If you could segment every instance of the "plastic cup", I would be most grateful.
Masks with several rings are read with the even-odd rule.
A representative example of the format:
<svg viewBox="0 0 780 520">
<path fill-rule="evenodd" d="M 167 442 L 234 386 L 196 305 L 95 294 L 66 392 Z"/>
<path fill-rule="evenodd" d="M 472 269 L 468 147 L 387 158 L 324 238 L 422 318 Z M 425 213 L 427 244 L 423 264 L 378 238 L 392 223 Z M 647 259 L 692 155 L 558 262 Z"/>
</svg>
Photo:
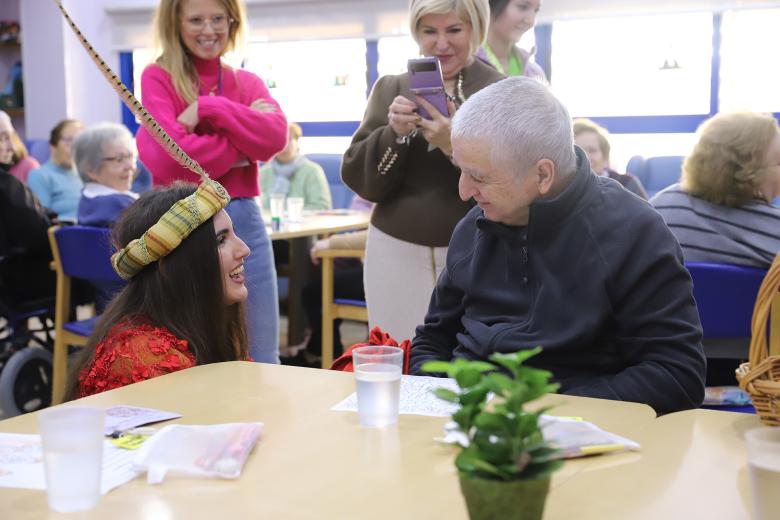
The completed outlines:
<svg viewBox="0 0 780 520">
<path fill-rule="evenodd" d="M 285 206 L 285 194 L 271 194 L 269 200 L 269 205 L 272 229 L 275 230 L 279 230 L 282 222 Z"/>
<path fill-rule="evenodd" d="M 780 509 L 780 493 L 776 490 L 780 489 L 780 429 L 776 428 L 763 427 L 747 431 L 745 435 L 748 454 L 749 479 L 751 492 L 752 512 L 751 518 L 755 520 L 764 520 L 775 519 Z"/>
<path fill-rule="evenodd" d="M 398 415 L 400 392 L 400 381 L 402 370 L 403 350 L 397 347 L 381 346 L 366 346 L 357 348 L 352 351 L 357 393 L 359 424 L 364 427 L 377 428 L 395 424 L 398 419 Z"/>
<path fill-rule="evenodd" d="M 304 199 L 301 197 L 287 197 L 287 212 L 289 221 L 294 222 L 298 222 L 302 221 L 303 217 Z"/>
<path fill-rule="evenodd" d="M 101 496 L 101 473 L 103 452 L 105 412 L 103 408 L 85 407 L 56 407 L 41 411 L 39 415 L 39 429 L 41 434 L 44 459 L 45 476 L 48 504 L 51 509 L 58 512 L 71 512 L 87 510 L 97 505 Z"/>
</svg>

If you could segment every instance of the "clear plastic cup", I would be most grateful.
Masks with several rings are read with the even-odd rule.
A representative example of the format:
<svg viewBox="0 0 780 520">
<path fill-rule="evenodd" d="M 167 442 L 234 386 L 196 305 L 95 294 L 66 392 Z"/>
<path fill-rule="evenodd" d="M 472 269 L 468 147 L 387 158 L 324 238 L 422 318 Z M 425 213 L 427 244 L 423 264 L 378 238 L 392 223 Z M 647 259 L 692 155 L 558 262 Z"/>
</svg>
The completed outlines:
<svg viewBox="0 0 780 520">
<path fill-rule="evenodd" d="M 748 454 L 749 479 L 752 499 L 752 512 L 751 519 L 756 520 L 763 520 L 776 519 L 780 508 L 780 466 L 780 428 L 763 427 L 747 431 L 745 435 Z"/>
<path fill-rule="evenodd" d="M 271 220 L 271 225 L 273 230 L 279 230 L 284 216 L 285 204 L 285 194 L 271 194 L 269 198 L 269 205 Z"/>
<path fill-rule="evenodd" d="M 286 202 L 287 206 L 287 210 L 288 220 L 291 222 L 298 222 L 302 221 L 303 217 L 304 199 L 301 197 L 288 197 Z"/>
<path fill-rule="evenodd" d="M 361 426 L 374 428 L 387 426 L 397 423 L 398 415 L 400 392 L 400 380 L 402 372 L 403 350 L 397 347 L 383 346 L 366 346 L 357 348 L 352 351 L 358 406 L 359 421 Z"/>
<path fill-rule="evenodd" d="M 105 413 L 104 409 L 91 407 L 56 407 L 41 411 L 39 415 L 39 428 L 41 435 L 44 458 L 45 476 L 48 504 L 51 509 L 58 512 L 71 512 L 87 510 L 98 504 L 101 494 L 101 473 L 103 452 Z"/>
</svg>

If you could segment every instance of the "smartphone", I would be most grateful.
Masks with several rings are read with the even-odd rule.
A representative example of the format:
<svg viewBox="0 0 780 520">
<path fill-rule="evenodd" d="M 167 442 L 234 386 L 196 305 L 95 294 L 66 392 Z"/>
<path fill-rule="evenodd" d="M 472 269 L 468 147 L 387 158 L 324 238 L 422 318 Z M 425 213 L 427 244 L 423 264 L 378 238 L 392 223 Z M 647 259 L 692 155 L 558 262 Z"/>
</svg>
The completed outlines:
<svg viewBox="0 0 780 520">
<path fill-rule="evenodd" d="M 408 60 L 408 70 L 410 78 L 410 88 L 411 92 L 425 99 L 430 103 L 444 116 L 448 118 L 447 100 L 439 60 L 435 57 L 424 57 L 426 58 L 412 59 Z M 426 119 L 433 119 L 430 115 L 422 106 L 418 106 L 419 114 Z"/>
</svg>

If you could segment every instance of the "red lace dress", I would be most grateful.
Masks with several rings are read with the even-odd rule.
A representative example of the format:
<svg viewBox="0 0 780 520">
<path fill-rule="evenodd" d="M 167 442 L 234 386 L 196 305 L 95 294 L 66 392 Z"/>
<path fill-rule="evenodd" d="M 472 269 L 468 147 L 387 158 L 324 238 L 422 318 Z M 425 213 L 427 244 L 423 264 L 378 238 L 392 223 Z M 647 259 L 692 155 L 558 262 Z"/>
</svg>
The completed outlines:
<svg viewBox="0 0 780 520">
<path fill-rule="evenodd" d="M 79 382 L 78 397 L 83 397 L 191 367 L 196 365 L 195 355 L 189 349 L 187 341 L 178 338 L 165 328 L 142 323 L 129 323 L 125 321 L 114 326 L 97 346 L 93 361 L 79 373 Z"/>
</svg>

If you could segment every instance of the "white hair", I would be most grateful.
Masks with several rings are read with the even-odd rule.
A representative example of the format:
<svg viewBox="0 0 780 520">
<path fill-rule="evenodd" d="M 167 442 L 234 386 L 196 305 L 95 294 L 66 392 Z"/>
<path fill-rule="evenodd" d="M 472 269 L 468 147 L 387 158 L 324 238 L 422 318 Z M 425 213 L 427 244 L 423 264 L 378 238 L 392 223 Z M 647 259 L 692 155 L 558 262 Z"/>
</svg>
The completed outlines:
<svg viewBox="0 0 780 520">
<path fill-rule="evenodd" d="M 124 126 L 116 123 L 103 122 L 90 127 L 80 133 L 73 143 L 72 148 L 73 159 L 79 174 L 86 183 L 94 181 L 89 177 L 88 172 L 96 172 L 100 167 L 104 159 L 103 146 L 118 141 L 124 142 L 130 150 L 134 150 L 132 133 Z"/>
<path fill-rule="evenodd" d="M 12 121 L 10 115 L 6 112 L 2 110 L 0 110 L 0 119 L 6 121 L 9 125 L 13 126 Z"/>
<path fill-rule="evenodd" d="M 484 88 L 469 98 L 456 113 L 452 122 L 452 138 L 485 142 L 490 148 L 490 159 L 493 167 L 502 166 L 513 171 L 524 171 L 542 159 L 550 159 L 554 164 L 557 175 L 564 177 L 574 173 L 576 166 L 571 118 L 567 109 L 545 84 L 536 79 L 520 76 L 505 79 Z"/>
</svg>

